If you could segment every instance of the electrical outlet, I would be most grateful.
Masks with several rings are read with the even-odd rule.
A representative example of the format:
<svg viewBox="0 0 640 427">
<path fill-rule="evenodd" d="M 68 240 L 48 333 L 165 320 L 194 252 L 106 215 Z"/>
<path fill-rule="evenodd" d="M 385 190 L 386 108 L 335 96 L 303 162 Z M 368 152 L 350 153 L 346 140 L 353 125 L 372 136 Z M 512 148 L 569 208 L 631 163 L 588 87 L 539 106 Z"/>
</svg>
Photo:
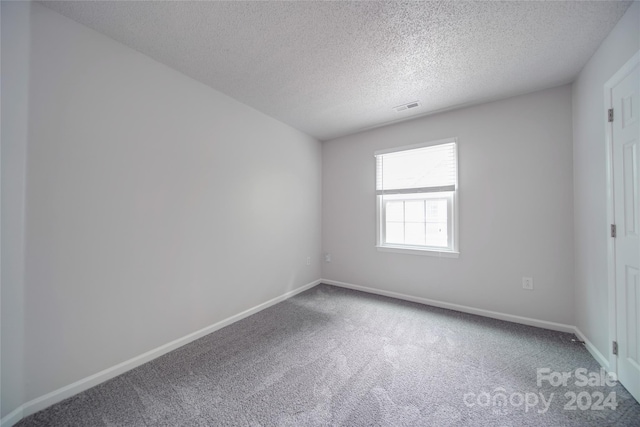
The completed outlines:
<svg viewBox="0 0 640 427">
<path fill-rule="evenodd" d="M 306 264 L 307 266 L 311 265 L 311 257 L 307 257 Z"/>
<path fill-rule="evenodd" d="M 331 261 L 331 254 L 329 253 L 325 253 L 324 258 L 325 258 L 325 262 L 330 263 Z"/>
<path fill-rule="evenodd" d="M 534 289 L 533 284 L 533 278 L 531 277 L 522 277 L 522 288 L 526 290 L 532 290 Z"/>
</svg>

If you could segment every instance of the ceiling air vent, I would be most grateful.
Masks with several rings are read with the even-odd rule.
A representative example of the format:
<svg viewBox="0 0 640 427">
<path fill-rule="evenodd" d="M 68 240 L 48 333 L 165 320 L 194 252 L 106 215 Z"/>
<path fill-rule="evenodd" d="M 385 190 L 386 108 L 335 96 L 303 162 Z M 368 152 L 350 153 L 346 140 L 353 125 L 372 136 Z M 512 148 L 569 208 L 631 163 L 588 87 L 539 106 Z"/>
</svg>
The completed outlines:
<svg viewBox="0 0 640 427">
<path fill-rule="evenodd" d="M 393 109 L 397 112 L 401 112 L 402 111 L 419 107 L 420 105 L 419 101 L 414 101 L 409 103 L 394 107 Z"/>
</svg>

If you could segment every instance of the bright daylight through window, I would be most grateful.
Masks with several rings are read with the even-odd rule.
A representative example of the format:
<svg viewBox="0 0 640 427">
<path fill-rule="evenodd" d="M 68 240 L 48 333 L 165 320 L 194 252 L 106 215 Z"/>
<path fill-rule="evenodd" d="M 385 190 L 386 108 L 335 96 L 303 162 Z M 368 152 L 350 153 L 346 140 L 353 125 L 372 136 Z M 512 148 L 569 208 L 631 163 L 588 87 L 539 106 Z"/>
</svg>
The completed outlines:
<svg viewBox="0 0 640 427">
<path fill-rule="evenodd" d="M 410 251 L 419 251 L 426 254 L 457 255 L 457 149 L 455 137 L 423 144 L 375 152 L 376 162 L 377 231 L 377 247 L 383 250 Z"/>
</svg>

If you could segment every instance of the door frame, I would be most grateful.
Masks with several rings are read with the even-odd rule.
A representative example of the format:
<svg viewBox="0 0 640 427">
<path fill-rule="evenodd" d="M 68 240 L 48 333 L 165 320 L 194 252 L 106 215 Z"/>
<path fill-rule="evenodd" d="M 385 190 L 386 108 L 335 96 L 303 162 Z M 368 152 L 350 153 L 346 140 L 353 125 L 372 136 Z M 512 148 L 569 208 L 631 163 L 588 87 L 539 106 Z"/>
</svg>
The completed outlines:
<svg viewBox="0 0 640 427">
<path fill-rule="evenodd" d="M 607 237 L 608 286 L 608 310 L 609 336 L 611 341 L 617 341 L 617 321 L 615 255 L 615 241 L 610 235 L 610 225 L 615 223 L 615 216 L 613 170 L 613 124 L 608 121 L 608 110 L 613 108 L 612 89 L 623 80 L 640 61 L 640 49 L 604 84 L 604 95 L 605 105 L 603 117 L 605 122 L 606 146 L 606 178 L 607 200 L 607 225 L 606 229 Z M 608 371 L 617 374 L 617 357 L 613 353 L 612 343 L 609 343 L 608 356 Z"/>
</svg>

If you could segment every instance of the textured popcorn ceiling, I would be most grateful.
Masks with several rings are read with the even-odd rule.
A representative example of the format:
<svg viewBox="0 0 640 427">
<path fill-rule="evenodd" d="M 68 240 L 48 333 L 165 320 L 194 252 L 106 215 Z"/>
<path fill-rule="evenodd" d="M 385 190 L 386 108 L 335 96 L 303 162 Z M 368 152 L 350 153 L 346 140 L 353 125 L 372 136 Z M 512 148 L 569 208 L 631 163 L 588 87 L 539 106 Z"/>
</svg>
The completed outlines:
<svg viewBox="0 0 640 427">
<path fill-rule="evenodd" d="M 628 7 L 630 2 L 559 1 L 555 2 L 304 2 L 149 2 L 56 1 L 43 3 L 48 7 L 180 71 L 232 97 L 321 140 L 325 140 L 411 117 L 550 87 L 571 82 Z M 417 100 L 422 104 L 419 108 L 397 112 L 392 107 Z"/>
</svg>

